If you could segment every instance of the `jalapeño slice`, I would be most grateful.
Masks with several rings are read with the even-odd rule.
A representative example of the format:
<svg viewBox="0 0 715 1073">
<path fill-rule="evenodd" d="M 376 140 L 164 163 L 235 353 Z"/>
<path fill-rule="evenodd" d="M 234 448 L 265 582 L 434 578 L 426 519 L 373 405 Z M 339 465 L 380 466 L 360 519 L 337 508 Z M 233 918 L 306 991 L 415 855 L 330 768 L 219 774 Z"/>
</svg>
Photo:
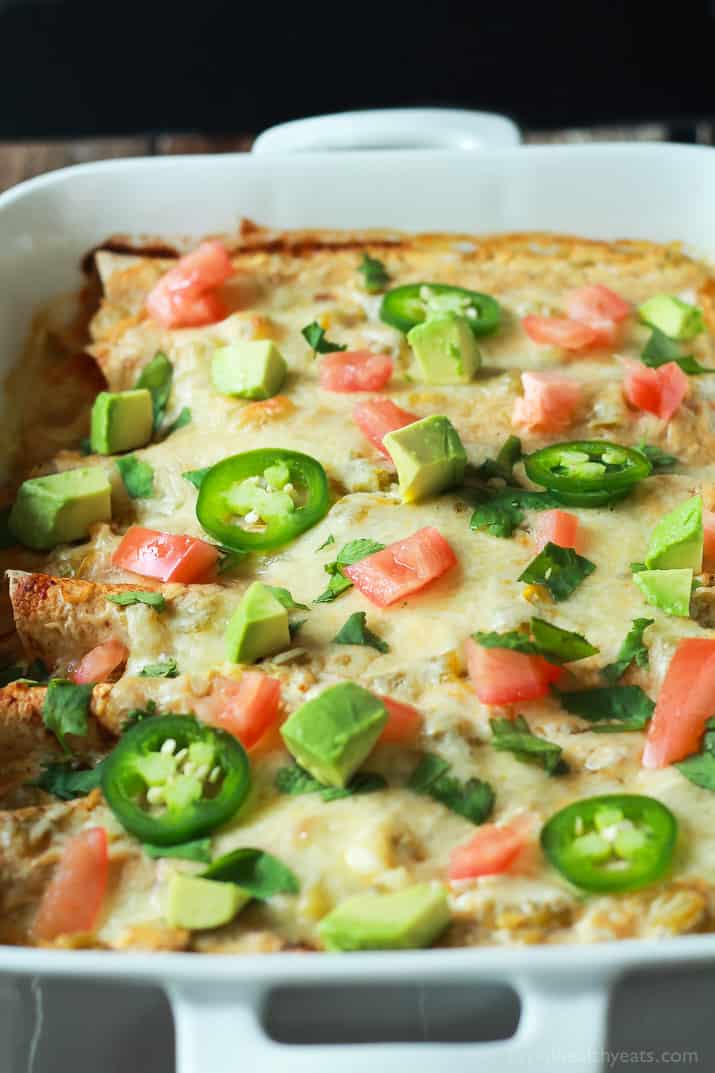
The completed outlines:
<svg viewBox="0 0 715 1073">
<path fill-rule="evenodd" d="M 626 496 L 636 483 L 650 475 L 653 466 L 639 450 L 606 441 L 572 441 L 552 445 L 535 452 L 524 459 L 526 474 L 536 484 L 541 485 L 557 496 L 565 505 L 595 507 L 610 503 Z"/>
<path fill-rule="evenodd" d="M 234 550 L 262 552 L 282 546 L 319 522 L 329 510 L 329 491 L 327 475 L 321 464 L 310 456 L 289 450 L 267 448 L 245 452 L 225 459 L 210 468 L 202 479 L 196 509 L 198 519 L 204 529 L 220 543 Z"/>
<path fill-rule="evenodd" d="M 380 308 L 380 318 L 386 323 L 406 334 L 412 328 L 432 315 L 451 312 L 467 317 L 474 336 L 484 336 L 495 333 L 501 325 L 501 306 L 492 296 L 445 284 L 420 282 L 393 288 L 384 295 Z"/>
<path fill-rule="evenodd" d="M 541 831 L 541 847 L 552 865 L 574 885 L 588 891 L 603 893 L 633 891 L 659 879 L 668 870 L 677 837 L 677 822 L 668 808 L 656 799 L 640 795 L 614 794 L 593 797 L 578 801 L 562 809 L 551 817 Z"/>
<path fill-rule="evenodd" d="M 241 744 L 227 732 L 209 727 L 188 714 L 146 717 L 124 734 L 103 765 L 101 787 L 108 804 L 123 827 L 143 842 L 163 846 L 187 842 L 208 834 L 235 814 L 244 802 L 250 786 L 250 769 L 247 756 Z"/>
</svg>

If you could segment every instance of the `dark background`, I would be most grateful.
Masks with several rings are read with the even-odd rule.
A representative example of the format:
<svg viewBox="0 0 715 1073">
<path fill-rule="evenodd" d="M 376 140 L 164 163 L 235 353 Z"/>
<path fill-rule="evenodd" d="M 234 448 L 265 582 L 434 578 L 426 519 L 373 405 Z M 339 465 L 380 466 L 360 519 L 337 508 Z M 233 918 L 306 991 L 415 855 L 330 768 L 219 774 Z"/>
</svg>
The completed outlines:
<svg viewBox="0 0 715 1073">
<path fill-rule="evenodd" d="M 673 122 L 676 136 L 694 119 L 715 117 L 715 0 L 615 3 L 575 0 L 559 3 L 472 2 L 383 3 L 337 0 L 332 5 L 258 0 L 111 0 L 0 0 L 0 139 L 160 131 L 254 132 L 288 118 L 352 108 L 437 104 L 500 110 L 532 129 L 657 120 Z"/>
</svg>

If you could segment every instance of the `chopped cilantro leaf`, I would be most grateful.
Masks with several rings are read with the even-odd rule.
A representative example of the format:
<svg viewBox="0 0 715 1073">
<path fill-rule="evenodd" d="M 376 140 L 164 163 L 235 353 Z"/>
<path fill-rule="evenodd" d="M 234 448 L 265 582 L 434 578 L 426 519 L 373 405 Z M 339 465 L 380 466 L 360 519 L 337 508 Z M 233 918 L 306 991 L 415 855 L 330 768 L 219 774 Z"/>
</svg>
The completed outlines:
<svg viewBox="0 0 715 1073">
<path fill-rule="evenodd" d="M 367 292 L 372 294 L 381 292 L 391 280 L 383 262 L 364 252 L 362 260 L 358 267 L 358 271 L 363 275 L 363 284 L 364 288 Z"/>
<path fill-rule="evenodd" d="M 449 765 L 433 754 L 424 754 L 407 784 L 414 792 L 428 795 L 451 810 L 478 825 L 485 821 L 491 813 L 494 805 L 494 792 L 489 784 L 476 778 L 471 778 L 464 782 L 448 774 Z"/>
<path fill-rule="evenodd" d="M 492 535 L 503 538 L 510 537 L 518 526 L 524 521 L 524 510 L 541 511 L 560 507 L 562 505 L 552 493 L 532 491 L 525 489 L 510 488 L 501 490 L 476 506 L 470 520 L 470 528 L 474 530 L 486 530 Z"/>
<path fill-rule="evenodd" d="M 231 572 L 239 566 L 247 556 L 248 552 L 238 549 L 231 549 L 217 544 L 219 553 L 219 557 L 217 569 L 220 576 Z"/>
<path fill-rule="evenodd" d="M 161 593 L 141 590 L 130 590 L 108 595 L 107 600 L 120 606 L 131 606 L 137 604 L 142 604 L 153 607 L 158 612 L 163 611 L 166 607 L 166 601 L 164 597 Z"/>
<path fill-rule="evenodd" d="M 500 449 L 495 459 L 488 458 L 478 466 L 476 472 L 481 479 L 486 480 L 497 478 L 502 480 L 509 484 L 513 484 L 513 467 L 522 457 L 522 447 L 521 440 L 516 436 L 510 435 Z"/>
<path fill-rule="evenodd" d="M 199 489 L 205 476 L 212 467 L 208 466 L 199 469 L 182 472 L 182 477 Z"/>
<path fill-rule="evenodd" d="M 301 333 L 313 350 L 314 355 L 346 350 L 347 346 L 330 341 L 325 336 L 325 330 L 315 321 L 303 328 Z"/>
<path fill-rule="evenodd" d="M 300 890 L 298 880 L 291 870 L 278 859 L 265 851 L 247 847 L 234 850 L 213 861 L 201 876 L 215 881 L 235 883 L 255 898 L 264 900 L 280 893 L 296 893 Z"/>
<path fill-rule="evenodd" d="M 141 846 L 150 858 L 175 858 L 189 860 L 207 864 L 211 862 L 211 839 L 208 837 L 169 846 L 159 846 L 145 843 Z"/>
<path fill-rule="evenodd" d="M 168 426 L 162 430 L 162 438 L 166 439 L 175 432 L 188 425 L 192 422 L 192 413 L 191 408 L 184 406 L 174 421 Z"/>
<path fill-rule="evenodd" d="M 715 373 L 715 368 L 709 368 L 704 366 L 691 355 L 681 355 L 679 344 L 654 327 L 647 343 L 641 354 L 641 361 L 648 367 L 657 368 L 666 363 L 675 362 L 686 374 L 695 375 L 706 373 Z"/>
<path fill-rule="evenodd" d="M 86 795 L 100 785 L 102 762 L 92 768 L 82 769 L 76 767 L 69 761 L 59 761 L 46 764 L 37 780 L 33 784 L 60 799 L 66 801 L 72 800 Z"/>
<path fill-rule="evenodd" d="M 505 718 L 494 718 L 489 720 L 493 735 L 492 744 L 496 750 L 511 752 L 522 762 L 540 765 L 551 775 L 564 773 L 569 770 L 562 758 L 562 748 L 556 744 L 533 734 L 527 721 L 522 715 L 518 715 L 513 721 Z"/>
<path fill-rule="evenodd" d="M 580 691 L 556 692 L 561 704 L 569 713 L 577 715 L 595 724 L 594 731 L 601 732 L 642 730 L 651 718 L 656 703 L 637 685 L 616 685 L 614 686 L 592 688 Z"/>
<path fill-rule="evenodd" d="M 652 466 L 653 473 L 660 473 L 671 469 L 681 461 L 676 456 L 668 454 L 657 446 L 644 443 L 640 443 L 636 449 L 645 456 Z"/>
<path fill-rule="evenodd" d="M 346 621 L 332 640 L 335 644 L 369 646 L 383 653 L 389 652 L 389 645 L 367 627 L 365 612 L 354 612 Z"/>
<path fill-rule="evenodd" d="M 588 575 L 593 573 L 596 568 L 594 563 L 576 553 L 574 549 L 548 542 L 542 550 L 518 578 L 519 581 L 543 585 L 558 603 L 569 597 Z"/>
<path fill-rule="evenodd" d="M 331 576 L 327 589 L 313 602 L 318 603 L 331 602 L 338 596 L 352 587 L 352 582 L 342 573 L 342 567 L 353 564 L 358 561 L 383 549 L 384 545 L 367 538 L 360 538 L 349 542 L 343 546 L 335 560 L 324 565 L 324 570 Z"/>
<path fill-rule="evenodd" d="M 319 551 L 335 543 L 335 538 L 332 534 L 315 550 Z"/>
<path fill-rule="evenodd" d="M 308 606 L 304 604 L 296 602 L 288 589 L 277 586 L 267 586 L 271 591 L 275 597 L 282 605 L 286 610 L 309 610 Z"/>
<path fill-rule="evenodd" d="M 132 499 L 141 498 L 152 498 L 154 494 L 154 471 L 151 465 L 133 455 L 129 455 L 116 460 L 116 464 L 121 476 L 128 494 Z"/>
<path fill-rule="evenodd" d="M 168 658 L 167 660 L 145 665 L 139 673 L 139 677 L 152 677 L 175 678 L 179 674 L 176 660 L 172 658 Z"/>
<path fill-rule="evenodd" d="M 479 632 L 472 635 L 473 639 L 484 648 L 509 648 L 526 654 L 541 655 L 550 662 L 556 664 L 571 662 L 586 658 L 597 653 L 598 649 L 592 645 L 580 634 L 560 628 L 537 617 L 530 619 L 529 630 L 514 630 L 503 633 L 487 632 Z"/>
<path fill-rule="evenodd" d="M 144 709 L 133 709 L 129 710 L 122 724 L 121 729 L 123 733 L 127 729 L 146 718 L 157 715 L 157 705 L 155 701 L 148 700 Z"/>
<path fill-rule="evenodd" d="M 363 772 L 356 773 L 345 788 L 337 788 L 324 785 L 298 765 L 294 764 L 278 770 L 275 779 L 275 785 L 278 791 L 283 794 L 294 796 L 310 793 L 320 793 L 324 801 L 328 801 L 350 796 L 354 794 L 373 792 L 385 788 L 387 784 L 383 776 L 375 773 Z"/>
<path fill-rule="evenodd" d="M 687 779 L 700 787 L 715 792 L 715 718 L 711 718 L 706 721 L 704 735 L 700 753 L 688 757 L 684 760 L 674 765 Z"/>
<path fill-rule="evenodd" d="M 625 672 L 633 662 L 640 667 L 647 667 L 649 660 L 648 649 L 642 640 L 646 628 L 653 624 L 654 619 L 638 618 L 633 621 L 632 625 L 621 646 L 616 661 L 604 667 L 601 672 L 603 676 L 609 683 L 614 684 Z"/>
<path fill-rule="evenodd" d="M 42 711 L 43 723 L 55 735 L 65 751 L 72 752 L 65 740 L 67 735 L 85 736 L 87 732 L 90 702 L 93 689 L 92 685 L 79 685 L 67 680 L 57 678 L 51 680 L 48 684 Z"/>
<path fill-rule="evenodd" d="M 157 433 L 163 420 L 167 404 L 170 396 L 173 376 L 173 366 L 169 359 L 160 351 L 149 361 L 142 371 L 134 387 L 148 389 L 152 397 L 154 424 L 154 433 Z"/>
</svg>

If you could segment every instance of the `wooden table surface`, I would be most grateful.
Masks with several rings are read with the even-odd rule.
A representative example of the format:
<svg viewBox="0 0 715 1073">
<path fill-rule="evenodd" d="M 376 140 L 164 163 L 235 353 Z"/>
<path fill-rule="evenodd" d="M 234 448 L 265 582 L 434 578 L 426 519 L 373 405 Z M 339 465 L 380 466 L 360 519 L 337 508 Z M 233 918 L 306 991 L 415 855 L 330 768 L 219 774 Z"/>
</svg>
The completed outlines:
<svg viewBox="0 0 715 1073">
<path fill-rule="evenodd" d="M 171 155 L 191 153 L 249 151 L 254 137 L 247 134 L 211 136 L 195 134 L 147 134 L 135 136 L 48 141 L 0 142 L 0 192 L 30 177 L 69 165 L 97 160 L 150 155 Z M 616 140 L 659 141 L 680 136 L 682 132 L 659 122 L 627 127 L 607 127 L 544 132 L 525 132 L 524 139 L 528 144 Z M 714 144 L 713 122 L 693 122 L 684 135 L 690 140 L 705 144 Z"/>
</svg>

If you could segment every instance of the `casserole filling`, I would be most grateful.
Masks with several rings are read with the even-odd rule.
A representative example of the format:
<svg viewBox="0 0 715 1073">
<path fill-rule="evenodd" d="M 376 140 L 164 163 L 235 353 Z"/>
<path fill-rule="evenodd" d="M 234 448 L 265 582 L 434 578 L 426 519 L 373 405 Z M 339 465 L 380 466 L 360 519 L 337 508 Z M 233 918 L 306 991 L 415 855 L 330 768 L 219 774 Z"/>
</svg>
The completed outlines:
<svg viewBox="0 0 715 1073">
<path fill-rule="evenodd" d="M 246 224 L 238 237 L 205 241 L 180 259 L 103 248 L 71 321 L 65 306 L 38 314 L 23 361 L 7 387 L 22 404 L 18 467 L 6 489 L 2 556 L 9 583 L 0 704 L 0 942 L 221 952 L 579 942 L 713 930 L 715 839 L 709 817 L 715 778 L 715 438 L 713 434 L 715 287 L 708 267 L 673 247 L 536 235 L 487 237 L 274 233 Z"/>
</svg>

